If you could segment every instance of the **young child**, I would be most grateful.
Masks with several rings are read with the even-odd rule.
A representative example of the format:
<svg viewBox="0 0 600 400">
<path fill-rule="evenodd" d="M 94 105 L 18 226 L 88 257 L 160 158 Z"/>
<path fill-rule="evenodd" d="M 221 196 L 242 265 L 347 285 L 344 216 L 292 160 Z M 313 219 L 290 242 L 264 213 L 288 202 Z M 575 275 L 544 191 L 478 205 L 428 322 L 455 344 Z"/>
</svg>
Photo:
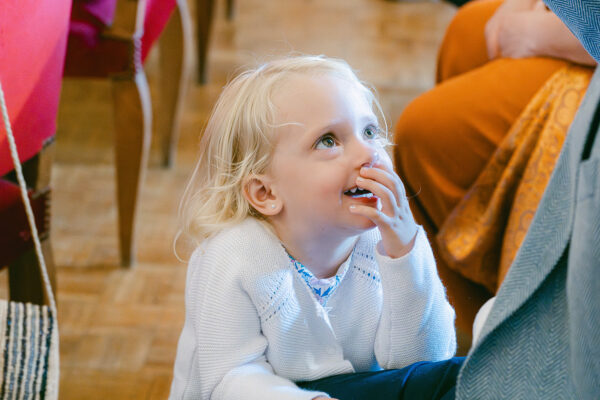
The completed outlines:
<svg viewBox="0 0 600 400">
<path fill-rule="evenodd" d="M 403 187 L 384 148 L 387 140 L 373 109 L 382 112 L 373 95 L 345 62 L 318 56 L 295 56 L 273 61 L 239 75 L 222 91 L 201 141 L 201 154 L 182 203 L 183 232 L 199 244 L 190 259 L 186 285 L 186 319 L 178 347 L 171 393 L 171 399 L 291 399 L 305 400 L 330 397 L 326 392 L 299 388 L 298 383 L 332 376 L 405 367 L 421 360 L 447 360 L 455 353 L 454 311 L 447 300 L 425 232 L 414 222 Z"/>
</svg>

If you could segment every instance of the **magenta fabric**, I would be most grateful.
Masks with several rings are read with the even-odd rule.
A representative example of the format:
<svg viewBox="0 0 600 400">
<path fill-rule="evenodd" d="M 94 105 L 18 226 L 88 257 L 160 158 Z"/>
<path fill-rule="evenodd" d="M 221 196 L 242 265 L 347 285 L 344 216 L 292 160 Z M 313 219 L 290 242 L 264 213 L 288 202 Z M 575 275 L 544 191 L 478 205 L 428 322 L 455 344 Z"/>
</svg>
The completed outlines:
<svg viewBox="0 0 600 400">
<path fill-rule="evenodd" d="M 95 25 L 84 21 L 71 21 L 69 29 L 69 35 L 65 65 L 64 70 L 64 75 L 74 77 L 104 77 L 128 70 L 129 66 L 132 61 L 131 56 L 132 50 L 131 45 L 128 41 L 114 40 L 101 37 L 100 33 L 102 29 Z"/>
<path fill-rule="evenodd" d="M 115 12 L 117 0 L 74 0 L 71 16 L 71 21 L 81 21 L 93 24 L 99 27 L 104 27 L 109 26 L 112 22 Z"/>
<path fill-rule="evenodd" d="M 71 7 L 71 0 L 0 0 L 0 77 L 21 161 L 28 160 L 40 151 L 44 141 L 55 134 L 57 114 L 69 18 Z M 0 126 L 0 177 L 13 169 L 3 122 Z"/>
<path fill-rule="evenodd" d="M 151 47 L 165 27 L 176 5 L 176 0 L 147 0 L 146 17 L 144 23 L 144 33 L 142 41 L 142 60 L 145 61 Z"/>
<path fill-rule="evenodd" d="M 4 179 L 0 179 L 0 215 L 7 209 L 15 203 L 20 201 L 20 191 L 19 187 L 15 184 Z"/>
<path fill-rule="evenodd" d="M 113 20 L 117 0 L 75 0 L 69 30 L 69 37 L 65 70 L 65 76 L 96 77 L 104 77 L 128 70 L 133 61 L 132 56 L 134 50 L 129 42 L 103 37 L 102 32 Z M 149 51 L 166 25 L 176 5 L 176 0 L 147 0 L 144 24 L 144 32 L 141 43 L 142 63 L 146 58 Z"/>
</svg>

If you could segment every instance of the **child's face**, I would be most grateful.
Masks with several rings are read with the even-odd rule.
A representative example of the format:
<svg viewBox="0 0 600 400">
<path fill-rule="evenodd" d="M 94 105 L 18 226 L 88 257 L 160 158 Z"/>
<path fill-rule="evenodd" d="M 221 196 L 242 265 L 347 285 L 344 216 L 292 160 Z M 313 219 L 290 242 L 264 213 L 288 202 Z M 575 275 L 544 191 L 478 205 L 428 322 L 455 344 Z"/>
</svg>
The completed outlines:
<svg viewBox="0 0 600 400">
<path fill-rule="evenodd" d="M 289 124 L 276 128 L 276 144 L 269 173 L 283 205 L 279 218 L 284 228 L 306 233 L 354 235 L 374 227 L 373 223 L 363 216 L 352 214 L 349 210 L 350 205 L 366 204 L 376 208 L 378 199 L 350 192 L 357 187 L 356 181 L 360 168 L 377 162 L 391 167 L 391 161 L 378 138 L 378 122 L 366 98 L 353 84 L 334 76 L 307 77 L 299 75 L 288 82 L 275 95 L 273 100 L 276 107 L 276 125 Z"/>
</svg>

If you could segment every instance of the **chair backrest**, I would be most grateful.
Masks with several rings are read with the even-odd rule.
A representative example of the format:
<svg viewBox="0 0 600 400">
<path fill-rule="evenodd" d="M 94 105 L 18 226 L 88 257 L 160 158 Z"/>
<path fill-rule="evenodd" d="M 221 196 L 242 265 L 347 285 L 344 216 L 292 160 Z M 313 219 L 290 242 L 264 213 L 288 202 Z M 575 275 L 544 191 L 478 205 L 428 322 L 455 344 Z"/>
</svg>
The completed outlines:
<svg viewBox="0 0 600 400">
<path fill-rule="evenodd" d="M 65 72 L 65 76 L 76 77 L 107 77 L 114 74 L 130 73 L 136 63 L 134 58 L 141 50 L 141 57 L 140 61 L 144 61 L 152 46 L 165 27 L 176 5 L 176 0 L 74 0 L 69 29 L 69 36 Z M 137 42 L 134 38 L 135 33 L 141 33 L 141 40 Z M 144 13 L 136 12 L 143 7 Z M 143 22 L 143 27 L 137 24 Z M 143 21 L 136 20 L 143 17 Z"/>
<path fill-rule="evenodd" d="M 66 44 L 68 25 L 71 6 L 71 0 L 1 0 L 0 5 L 0 76 L 5 94 L 8 109 L 21 161 L 26 161 L 38 153 L 46 140 L 55 134 L 57 114 Z M 0 132 L 0 177 L 13 169 L 5 133 L 2 128 Z"/>
<path fill-rule="evenodd" d="M 174 9 L 176 4 L 176 0 L 146 0 L 146 13 L 144 19 L 144 31 L 142 39 L 142 59 L 144 61 L 152 45 L 157 39 L 167 23 L 170 16 Z M 111 25 L 114 19 L 115 15 L 117 0 L 74 0 L 74 5 L 71 17 L 71 21 L 87 22 L 102 27 L 107 27 Z"/>
<path fill-rule="evenodd" d="M 72 0 L 74 2 L 70 19 L 72 21 L 82 21 L 94 24 L 100 27 L 106 27 L 111 25 L 115 14 L 117 0 Z"/>
</svg>

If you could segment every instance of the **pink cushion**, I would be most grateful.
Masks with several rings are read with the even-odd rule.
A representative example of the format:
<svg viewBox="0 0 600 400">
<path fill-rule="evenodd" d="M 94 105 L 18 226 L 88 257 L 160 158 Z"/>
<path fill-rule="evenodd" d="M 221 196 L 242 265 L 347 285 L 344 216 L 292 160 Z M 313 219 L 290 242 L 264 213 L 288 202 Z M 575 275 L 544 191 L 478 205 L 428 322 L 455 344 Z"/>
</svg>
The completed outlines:
<svg viewBox="0 0 600 400">
<path fill-rule="evenodd" d="M 103 77 L 128 70 L 132 62 L 131 57 L 132 51 L 128 42 L 103 37 L 102 33 L 107 25 L 113 20 L 116 0 L 75 0 L 69 30 L 69 38 L 65 71 L 65 76 L 80 76 Z M 142 61 L 144 61 L 152 46 L 159 37 L 176 5 L 176 0 L 147 0 L 146 13 L 144 23 L 144 33 L 141 41 Z"/>
<path fill-rule="evenodd" d="M 111 24 L 114 16 L 117 0 L 73 0 L 73 6 L 71 16 L 71 21 L 83 21 L 94 24 L 100 27 L 105 27 Z"/>
<path fill-rule="evenodd" d="M 71 1 L 66 0 L 41 1 L 37 0 L 0 0 L 0 79 L 4 92 L 21 161 L 29 159 L 39 152 L 45 140 L 55 134 L 57 113 Z M 0 117 L 0 177 L 14 168 L 9 153 L 7 138 Z"/>
<path fill-rule="evenodd" d="M 0 179 L 0 215 L 7 209 L 15 203 L 20 202 L 20 191 L 19 187 L 15 184 L 4 179 Z"/>
<path fill-rule="evenodd" d="M 130 63 L 130 42 L 109 39 L 100 37 L 101 28 L 90 23 L 82 21 L 71 21 L 69 29 L 69 35 L 64 72 L 64 76 L 95 77 L 104 77 L 127 70 Z"/>
<path fill-rule="evenodd" d="M 144 34 L 142 40 L 142 60 L 145 60 L 153 44 L 158 38 L 165 27 L 176 5 L 176 0 L 148 0 L 146 11 L 146 15 L 144 23 Z"/>
</svg>

